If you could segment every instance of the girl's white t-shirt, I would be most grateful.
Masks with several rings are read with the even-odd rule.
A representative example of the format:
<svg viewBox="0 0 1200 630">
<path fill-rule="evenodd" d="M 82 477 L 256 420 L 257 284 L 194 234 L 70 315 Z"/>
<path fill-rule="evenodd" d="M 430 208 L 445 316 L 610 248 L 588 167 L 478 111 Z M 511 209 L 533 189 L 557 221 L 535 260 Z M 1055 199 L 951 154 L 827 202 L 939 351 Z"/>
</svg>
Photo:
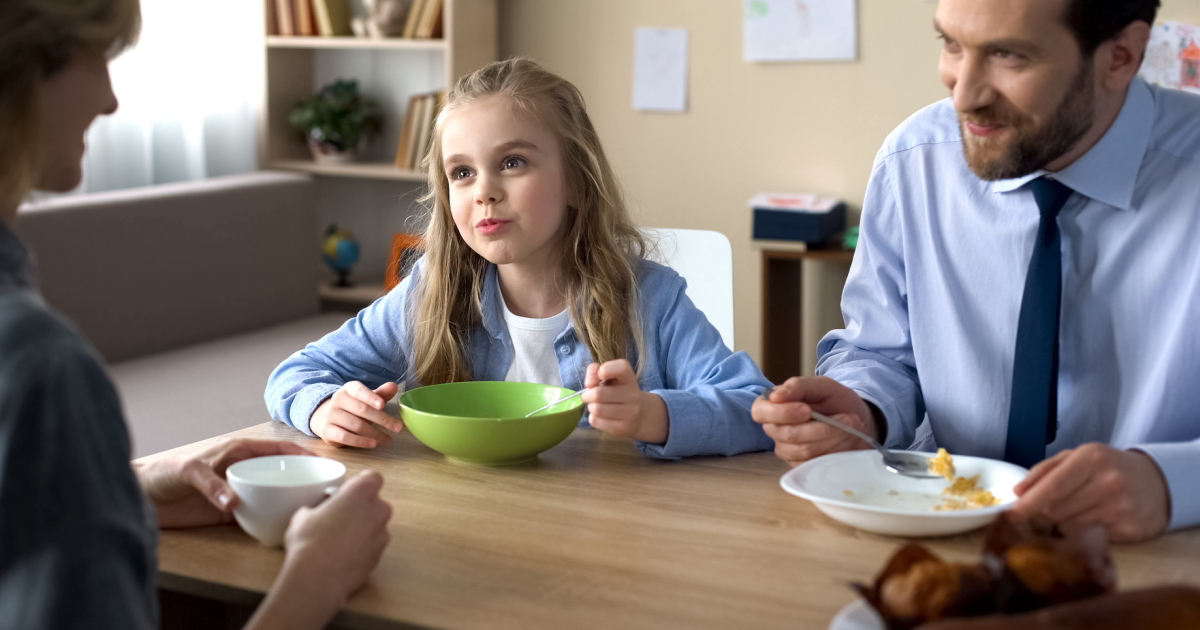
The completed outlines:
<svg viewBox="0 0 1200 630">
<path fill-rule="evenodd" d="M 551 317 L 540 319 L 521 317 L 511 312 L 504 301 L 502 293 L 499 293 L 504 319 L 508 327 L 514 351 L 514 358 L 505 377 L 506 382 L 527 382 L 562 387 L 562 382 L 554 342 L 558 335 L 564 331 L 569 323 L 569 313 L 565 310 Z"/>
</svg>

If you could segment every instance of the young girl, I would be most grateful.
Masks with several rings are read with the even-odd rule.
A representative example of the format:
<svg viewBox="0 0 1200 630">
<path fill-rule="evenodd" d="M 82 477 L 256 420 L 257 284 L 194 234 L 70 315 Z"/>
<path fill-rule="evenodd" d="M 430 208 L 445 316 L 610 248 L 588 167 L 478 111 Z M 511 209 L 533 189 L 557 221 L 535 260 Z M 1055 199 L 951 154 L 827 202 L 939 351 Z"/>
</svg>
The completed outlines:
<svg viewBox="0 0 1200 630">
<path fill-rule="evenodd" d="M 749 414 L 754 398 L 769 384 L 746 353 L 731 353 L 716 330 L 686 296 L 684 280 L 671 269 L 646 260 L 647 244 L 632 222 L 577 88 L 529 60 L 515 59 L 491 64 L 457 82 L 436 121 L 432 146 L 426 160 L 432 210 L 424 237 L 426 253 L 400 285 L 337 330 L 288 358 L 270 375 L 265 396 L 272 417 L 331 443 L 370 448 L 391 439 L 381 428 L 399 431 L 403 424 L 382 410 L 401 382 L 407 387 L 473 380 L 536 382 L 575 389 L 594 387 L 582 396 L 589 412 L 584 422 L 609 434 L 634 439 L 644 454 L 665 458 L 771 449 L 773 443 Z"/>
</svg>

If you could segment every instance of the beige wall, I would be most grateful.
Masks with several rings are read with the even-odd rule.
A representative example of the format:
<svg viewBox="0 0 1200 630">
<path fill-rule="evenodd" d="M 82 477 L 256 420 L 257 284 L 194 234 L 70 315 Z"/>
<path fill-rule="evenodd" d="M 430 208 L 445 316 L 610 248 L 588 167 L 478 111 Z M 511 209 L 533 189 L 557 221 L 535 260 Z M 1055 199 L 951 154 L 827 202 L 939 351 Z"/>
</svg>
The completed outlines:
<svg viewBox="0 0 1200 630">
<path fill-rule="evenodd" d="M 740 0 L 500 0 L 500 55 L 529 55 L 566 77 L 582 90 L 610 158 L 626 188 L 638 221 L 643 225 L 718 230 L 729 236 L 734 250 L 737 347 L 758 357 L 760 345 L 760 264 L 750 238 L 750 216 L 744 202 L 757 191 L 813 191 L 847 199 L 856 221 L 874 156 L 886 135 L 910 114 L 947 94 L 935 75 L 938 44 L 930 27 L 936 4 L 925 0 L 859 0 L 859 58 L 858 62 L 759 64 L 743 62 Z M 689 32 L 689 108 L 684 114 L 638 112 L 631 109 L 634 27 L 686 27 Z M 810 264 L 805 277 L 808 308 L 805 312 L 807 370 L 812 368 L 814 342 L 825 330 L 842 325 L 837 304 L 845 271 Z M 1200 24 L 1200 0 L 1165 0 L 1161 17 Z"/>
</svg>

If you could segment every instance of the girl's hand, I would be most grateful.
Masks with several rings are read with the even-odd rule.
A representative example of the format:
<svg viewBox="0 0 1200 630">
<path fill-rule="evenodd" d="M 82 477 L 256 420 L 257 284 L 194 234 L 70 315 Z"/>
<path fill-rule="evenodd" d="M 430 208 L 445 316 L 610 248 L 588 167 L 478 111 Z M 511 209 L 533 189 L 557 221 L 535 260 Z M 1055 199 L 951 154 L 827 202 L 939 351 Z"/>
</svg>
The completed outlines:
<svg viewBox="0 0 1200 630">
<path fill-rule="evenodd" d="M 650 443 L 662 444 L 667 440 L 669 424 L 665 402 L 657 395 L 641 391 L 631 365 L 627 360 L 621 359 L 599 364 L 589 365 L 584 385 L 589 389 L 580 397 L 588 406 L 590 425 L 608 434 Z M 601 380 L 610 382 L 601 387 Z"/>
<path fill-rule="evenodd" d="M 233 521 L 232 512 L 237 503 L 237 497 L 224 479 L 226 469 L 234 463 L 248 458 L 272 455 L 314 455 L 310 451 L 290 442 L 242 439 L 222 440 L 191 457 L 160 458 L 145 464 L 134 464 L 135 472 L 143 491 L 154 504 L 160 528 L 196 527 Z"/>
<path fill-rule="evenodd" d="M 351 381 L 342 386 L 333 396 L 317 407 L 310 420 L 310 429 L 327 443 L 336 446 L 350 446 L 368 448 L 389 444 L 392 438 L 373 425 L 378 425 L 394 432 L 401 432 L 404 426 L 402 422 L 383 411 L 385 405 L 396 393 L 398 384 L 389 382 L 374 390 L 357 381 Z"/>
</svg>

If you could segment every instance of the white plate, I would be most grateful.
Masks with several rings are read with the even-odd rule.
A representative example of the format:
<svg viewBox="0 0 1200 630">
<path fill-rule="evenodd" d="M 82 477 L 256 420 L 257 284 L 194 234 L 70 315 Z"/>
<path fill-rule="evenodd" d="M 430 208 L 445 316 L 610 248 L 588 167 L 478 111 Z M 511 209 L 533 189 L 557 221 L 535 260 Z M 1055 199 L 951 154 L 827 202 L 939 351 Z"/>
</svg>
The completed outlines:
<svg viewBox="0 0 1200 630">
<path fill-rule="evenodd" d="M 860 598 L 844 607 L 834 618 L 829 626 L 829 630 L 886 630 L 883 621 L 869 604 L 864 600 Z"/>
<path fill-rule="evenodd" d="M 917 479 L 888 472 L 883 466 L 881 456 L 875 450 L 858 450 L 830 454 L 808 461 L 783 475 L 780 485 L 789 493 L 812 501 L 822 512 L 839 521 L 863 530 L 884 534 L 911 537 L 952 535 L 985 526 L 1015 502 L 1014 486 L 1026 476 L 1027 470 L 1011 463 L 983 458 L 954 455 L 953 460 L 957 477 L 979 476 L 978 486 L 993 493 L 1001 503 L 990 507 L 956 511 L 934 511 L 933 507 L 943 502 L 941 491 L 950 484 L 946 479 Z"/>
</svg>

